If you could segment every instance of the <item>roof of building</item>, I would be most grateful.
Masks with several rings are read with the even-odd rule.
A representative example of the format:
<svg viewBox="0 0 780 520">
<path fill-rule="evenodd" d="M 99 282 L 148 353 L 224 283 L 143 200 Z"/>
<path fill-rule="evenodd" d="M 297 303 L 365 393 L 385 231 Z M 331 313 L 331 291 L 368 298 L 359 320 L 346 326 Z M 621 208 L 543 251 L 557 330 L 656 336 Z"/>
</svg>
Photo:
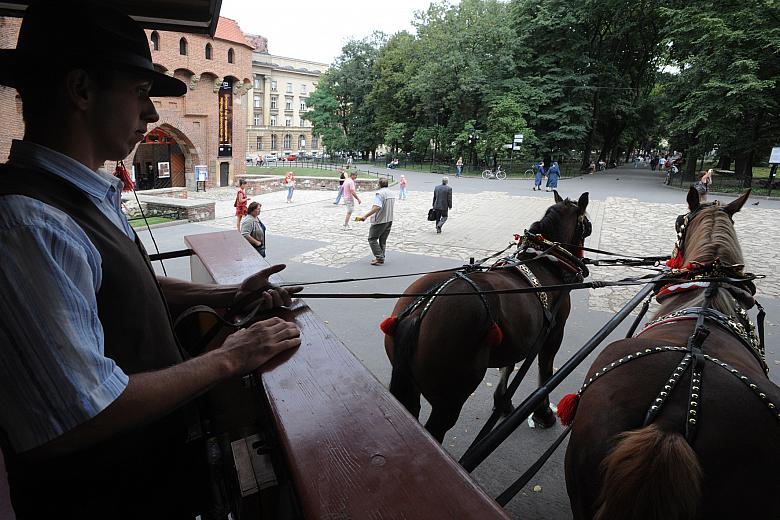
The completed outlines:
<svg viewBox="0 0 780 520">
<path fill-rule="evenodd" d="M 219 19 L 214 37 L 220 39 L 244 45 L 250 48 L 254 49 L 254 45 L 251 44 L 246 37 L 236 21 L 225 17 L 220 16 Z"/>
</svg>

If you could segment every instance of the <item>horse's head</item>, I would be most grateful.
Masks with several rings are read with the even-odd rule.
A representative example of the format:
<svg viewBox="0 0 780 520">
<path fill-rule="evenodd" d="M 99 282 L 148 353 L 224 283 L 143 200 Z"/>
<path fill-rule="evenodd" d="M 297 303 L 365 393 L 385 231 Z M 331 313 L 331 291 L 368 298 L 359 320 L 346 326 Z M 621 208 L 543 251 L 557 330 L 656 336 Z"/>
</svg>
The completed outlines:
<svg viewBox="0 0 780 520">
<path fill-rule="evenodd" d="M 576 203 L 568 198 L 564 199 L 554 190 L 555 204 L 548 208 L 544 216 L 538 221 L 533 223 L 529 229 L 531 233 L 542 235 L 547 240 L 569 244 L 566 248 L 574 255 L 581 256 L 582 251 L 580 248 L 585 240 L 592 233 L 592 225 L 587 216 L 586 211 L 589 200 L 588 192 L 583 193 Z"/>
<path fill-rule="evenodd" d="M 719 202 L 701 203 L 697 189 L 691 187 L 687 196 L 689 213 L 677 217 L 676 228 L 678 237 L 672 267 L 683 267 L 695 262 L 704 264 L 714 261 L 717 257 L 723 262 L 729 264 L 741 264 L 743 260 L 741 249 L 737 239 L 733 224 L 733 215 L 739 211 L 747 200 L 750 194 L 749 190 L 732 202 L 725 206 L 721 206 Z"/>
</svg>

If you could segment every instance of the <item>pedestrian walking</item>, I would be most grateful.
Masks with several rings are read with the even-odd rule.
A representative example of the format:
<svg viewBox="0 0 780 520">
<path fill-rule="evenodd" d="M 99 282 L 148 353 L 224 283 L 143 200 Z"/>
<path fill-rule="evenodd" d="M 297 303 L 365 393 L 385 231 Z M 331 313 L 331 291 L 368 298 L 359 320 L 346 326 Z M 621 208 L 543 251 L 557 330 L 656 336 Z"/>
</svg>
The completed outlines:
<svg viewBox="0 0 780 520">
<path fill-rule="evenodd" d="M 343 195 L 343 186 L 345 182 L 346 178 L 345 171 L 340 169 L 339 185 L 338 192 L 336 199 L 333 204 L 338 205 Z"/>
<path fill-rule="evenodd" d="M 283 181 L 283 185 L 287 188 L 287 195 L 286 202 L 288 203 L 292 202 L 293 194 L 295 187 L 295 176 L 292 171 L 288 171 L 285 176 Z"/>
<path fill-rule="evenodd" d="M 360 205 L 362 202 L 357 194 L 355 181 L 358 175 L 356 171 L 352 171 L 348 179 L 345 180 L 343 187 L 343 193 L 346 210 L 346 214 L 343 227 L 344 230 L 349 229 L 349 222 L 354 209 L 354 202 L 356 199 Z"/>
<path fill-rule="evenodd" d="M 441 234 L 442 227 L 448 218 L 448 210 L 452 208 L 452 189 L 448 184 L 448 177 L 442 177 L 442 183 L 434 188 L 432 208 L 437 211 L 436 230 L 437 234 Z"/>
<path fill-rule="evenodd" d="M 259 218 L 262 205 L 258 202 L 253 202 L 248 205 L 247 214 L 242 220 L 240 230 L 242 235 L 258 252 L 262 257 L 266 257 L 266 241 L 265 237 L 266 227 Z"/>
<path fill-rule="evenodd" d="M 245 187 L 248 182 L 244 179 L 239 179 L 239 186 L 234 203 L 236 220 L 236 229 L 240 231 L 241 220 L 247 213 L 247 209 L 248 197 L 246 193 Z"/>
<path fill-rule="evenodd" d="M 401 175 L 399 182 L 399 200 L 404 200 L 406 199 L 407 185 L 407 181 L 405 177 L 405 175 Z"/>
<path fill-rule="evenodd" d="M 546 190 L 548 192 L 557 188 L 560 171 L 558 163 L 554 161 L 550 167 L 549 171 L 547 172 L 548 178 L 546 185 Z"/>
<path fill-rule="evenodd" d="M 130 155 L 150 126 L 160 121 L 154 104 L 162 97 L 181 97 L 188 91 L 186 83 L 155 70 L 146 33 L 136 21 L 108 4 L 130 6 L 116 2 L 60 0 L 28 3 L 15 49 L 0 50 L 0 84 L 18 89 L 25 126 L 24 138 L 12 141 L 7 163 L 0 165 L 0 358 L 0 428 L 12 503 L 17 518 L 195 518 L 217 507 L 203 491 L 210 481 L 205 438 L 191 433 L 200 422 L 196 398 L 224 381 L 237 381 L 281 352 L 301 345 L 296 324 L 276 317 L 260 321 L 229 335 L 217 348 L 190 357 L 175 338 L 170 311 L 199 305 L 234 310 L 239 314 L 289 305 L 295 289 L 269 286 L 269 277 L 285 268 L 277 265 L 234 285 L 195 283 L 155 275 L 144 247 L 120 210 L 123 181 L 102 171 L 105 161 L 120 161 Z M 39 64 L 50 62 L 56 49 L 56 59 L 41 82 Z M 3 493 L 2 511 L 9 512 L 8 495 Z M 126 175 L 123 166 L 117 165 L 117 174 Z"/>
<path fill-rule="evenodd" d="M 351 154 L 347 156 L 347 158 L 346 167 L 349 168 L 352 166 L 353 162 L 353 158 Z"/>
<path fill-rule="evenodd" d="M 712 182 L 712 177 L 714 173 L 713 169 L 708 170 L 699 172 L 698 177 L 698 181 L 693 185 L 699 194 L 700 201 L 706 201 L 709 188 Z"/>
<path fill-rule="evenodd" d="M 371 216 L 371 225 L 368 236 L 368 240 L 374 259 L 369 263 L 372 265 L 380 265 L 384 264 L 386 256 L 386 242 L 391 230 L 393 218 L 393 211 L 395 199 L 394 195 L 388 188 L 388 182 L 386 178 L 379 178 L 379 189 L 376 193 L 372 204 L 372 208 L 362 217 L 356 217 L 356 221 L 364 221 Z"/>
<path fill-rule="evenodd" d="M 537 190 L 541 191 L 542 180 L 545 174 L 544 165 L 543 161 L 538 162 L 540 163 L 534 165 L 534 184 L 533 191 Z"/>
<path fill-rule="evenodd" d="M 456 167 L 456 177 L 461 177 L 462 173 L 463 165 L 463 161 L 462 157 L 457 158 Z"/>
</svg>

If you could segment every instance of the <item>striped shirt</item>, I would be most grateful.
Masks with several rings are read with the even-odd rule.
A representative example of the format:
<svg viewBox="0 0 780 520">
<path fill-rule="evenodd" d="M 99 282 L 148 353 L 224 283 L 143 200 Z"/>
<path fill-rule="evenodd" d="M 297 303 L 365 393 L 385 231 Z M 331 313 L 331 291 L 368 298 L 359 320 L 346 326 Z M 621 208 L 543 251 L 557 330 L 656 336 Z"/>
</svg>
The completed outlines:
<svg viewBox="0 0 780 520">
<path fill-rule="evenodd" d="M 48 442 L 95 416 L 115 400 L 128 385 L 128 377 L 113 360 L 104 356 L 103 329 L 99 320 L 96 295 L 101 285 L 101 256 L 83 230 L 65 213 L 35 199 L 19 195 L 0 196 L 0 428 L 6 432 L 14 451 L 22 452 Z M 109 220 L 134 240 L 135 235 L 121 211 L 121 181 L 104 172 L 95 172 L 69 157 L 31 142 L 13 141 L 8 162 L 22 167 L 42 169 L 65 180 L 84 193 Z"/>
</svg>

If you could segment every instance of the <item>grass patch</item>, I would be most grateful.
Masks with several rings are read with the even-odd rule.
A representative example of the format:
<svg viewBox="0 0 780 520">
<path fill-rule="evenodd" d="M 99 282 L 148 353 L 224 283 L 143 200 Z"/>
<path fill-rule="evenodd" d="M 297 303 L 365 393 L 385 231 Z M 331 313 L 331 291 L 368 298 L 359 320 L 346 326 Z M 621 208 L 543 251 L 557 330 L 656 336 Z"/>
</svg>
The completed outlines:
<svg viewBox="0 0 780 520">
<path fill-rule="evenodd" d="M 149 225 L 153 225 L 163 223 L 172 222 L 176 220 L 171 218 L 163 217 L 152 216 L 147 218 Z M 146 227 L 146 223 L 143 218 L 129 220 L 130 225 L 134 228 L 139 228 Z"/>
</svg>

